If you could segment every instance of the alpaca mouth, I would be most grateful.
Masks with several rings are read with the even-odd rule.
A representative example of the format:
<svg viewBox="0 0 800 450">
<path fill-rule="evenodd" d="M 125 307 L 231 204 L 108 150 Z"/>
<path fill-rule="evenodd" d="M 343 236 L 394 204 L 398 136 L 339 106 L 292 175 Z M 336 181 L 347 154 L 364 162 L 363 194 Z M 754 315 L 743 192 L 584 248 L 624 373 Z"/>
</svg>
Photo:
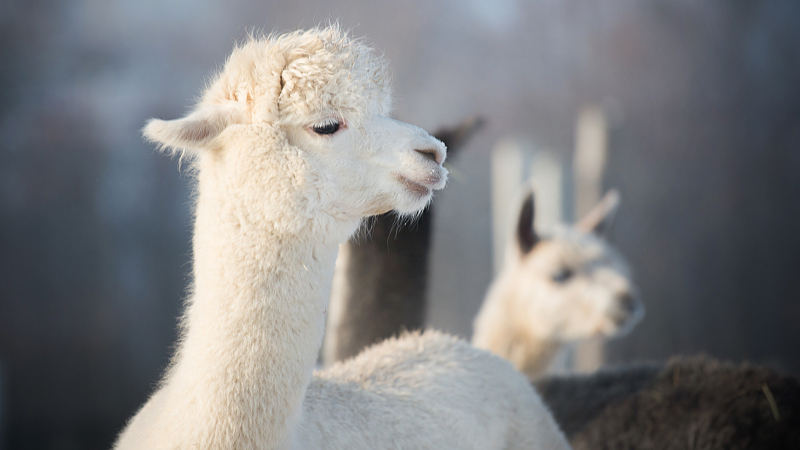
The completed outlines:
<svg viewBox="0 0 800 450">
<path fill-rule="evenodd" d="M 623 298 L 618 310 L 613 313 L 611 317 L 617 328 L 616 333 L 618 335 L 625 335 L 641 320 L 644 315 L 644 307 L 640 301 L 634 297 L 626 294 Z"/>
<path fill-rule="evenodd" d="M 408 191 L 420 197 L 426 197 L 432 194 L 432 189 L 418 182 L 410 180 L 410 179 L 402 175 L 395 173 L 394 176 Z"/>
</svg>

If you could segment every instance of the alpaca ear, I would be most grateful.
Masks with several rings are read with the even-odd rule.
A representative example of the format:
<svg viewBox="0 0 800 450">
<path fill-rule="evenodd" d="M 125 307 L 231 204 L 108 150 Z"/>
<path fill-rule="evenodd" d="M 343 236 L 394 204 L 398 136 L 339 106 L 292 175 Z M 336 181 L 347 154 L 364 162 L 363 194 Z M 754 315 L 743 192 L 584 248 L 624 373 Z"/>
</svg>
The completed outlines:
<svg viewBox="0 0 800 450">
<path fill-rule="evenodd" d="M 576 224 L 577 228 L 585 232 L 591 232 L 601 237 L 605 237 L 609 231 L 620 203 L 620 193 L 615 189 L 610 189 L 603 197 L 597 205 Z"/>
<path fill-rule="evenodd" d="M 517 248 L 521 255 L 529 253 L 534 246 L 538 243 L 539 238 L 534 229 L 535 207 L 534 194 L 531 189 L 526 195 L 521 207 L 515 231 Z"/>
<path fill-rule="evenodd" d="M 447 148 L 448 159 L 451 159 L 472 137 L 475 133 L 485 125 L 485 120 L 479 116 L 473 116 L 452 127 L 441 127 L 432 135 L 444 143 Z"/>
<path fill-rule="evenodd" d="M 229 125 L 239 123 L 245 123 L 246 113 L 244 108 L 239 102 L 231 101 L 221 104 L 201 105 L 186 117 L 179 119 L 166 121 L 157 119 L 150 119 L 142 131 L 147 140 L 157 143 L 163 149 L 168 149 L 172 151 L 189 150 L 201 150 L 208 147 L 211 142 Z"/>
</svg>

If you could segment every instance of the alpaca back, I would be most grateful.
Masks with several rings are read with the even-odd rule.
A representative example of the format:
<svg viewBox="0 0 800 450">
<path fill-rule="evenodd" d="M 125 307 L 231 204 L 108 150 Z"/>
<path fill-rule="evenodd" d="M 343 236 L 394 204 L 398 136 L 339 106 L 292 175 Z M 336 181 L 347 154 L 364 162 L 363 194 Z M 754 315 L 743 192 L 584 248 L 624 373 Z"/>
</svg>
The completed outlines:
<svg viewBox="0 0 800 450">
<path fill-rule="evenodd" d="M 478 351 L 465 342 L 438 332 L 406 333 L 398 338 L 391 338 L 367 349 L 356 357 L 317 373 L 309 388 L 301 421 L 318 424 L 314 434 L 297 443 L 297 448 L 312 447 L 320 441 L 331 447 L 360 449 L 387 448 L 457 449 L 522 448 L 567 448 L 564 437 L 525 377 L 514 370 L 508 362 L 487 352 Z M 348 423 L 357 423 L 361 427 L 344 433 Z M 378 435 L 373 430 L 387 430 Z"/>
</svg>

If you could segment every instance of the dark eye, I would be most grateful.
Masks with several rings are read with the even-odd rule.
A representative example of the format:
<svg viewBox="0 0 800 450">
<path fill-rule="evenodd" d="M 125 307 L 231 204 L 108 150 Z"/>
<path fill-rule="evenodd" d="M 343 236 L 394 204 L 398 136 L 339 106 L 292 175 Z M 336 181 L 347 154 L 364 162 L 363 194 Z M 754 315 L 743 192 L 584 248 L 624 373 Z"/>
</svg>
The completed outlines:
<svg viewBox="0 0 800 450">
<path fill-rule="evenodd" d="M 312 130 L 316 133 L 322 135 L 330 135 L 335 133 L 339 130 L 340 126 L 340 122 L 336 120 L 329 120 L 317 125 L 312 126 Z"/>
<path fill-rule="evenodd" d="M 553 281 L 559 283 L 563 283 L 570 279 L 573 275 L 573 271 L 569 268 L 565 267 L 561 267 L 558 271 L 554 273 L 551 277 Z"/>
</svg>

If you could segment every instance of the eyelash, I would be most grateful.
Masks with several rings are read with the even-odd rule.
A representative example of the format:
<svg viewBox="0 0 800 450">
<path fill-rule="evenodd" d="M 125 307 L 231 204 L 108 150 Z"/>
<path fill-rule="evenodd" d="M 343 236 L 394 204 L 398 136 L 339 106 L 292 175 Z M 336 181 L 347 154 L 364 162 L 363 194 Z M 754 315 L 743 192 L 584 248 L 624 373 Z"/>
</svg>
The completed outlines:
<svg viewBox="0 0 800 450">
<path fill-rule="evenodd" d="M 325 136 L 335 134 L 338 130 L 342 128 L 343 123 L 338 119 L 333 118 L 329 118 L 311 126 L 311 130 L 317 134 Z"/>
</svg>

